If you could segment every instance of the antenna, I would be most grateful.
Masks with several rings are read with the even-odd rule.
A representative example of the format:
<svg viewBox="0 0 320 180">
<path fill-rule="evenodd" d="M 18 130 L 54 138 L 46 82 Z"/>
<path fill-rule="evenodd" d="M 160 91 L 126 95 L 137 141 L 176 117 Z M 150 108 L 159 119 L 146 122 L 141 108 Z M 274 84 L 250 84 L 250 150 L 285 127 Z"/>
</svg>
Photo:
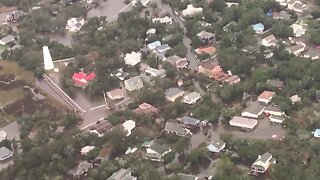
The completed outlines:
<svg viewBox="0 0 320 180">
<path fill-rule="evenodd" d="M 43 53 L 44 65 L 44 69 L 46 70 L 50 70 L 54 69 L 54 66 L 51 55 L 49 51 L 48 46 L 43 46 Z"/>
</svg>

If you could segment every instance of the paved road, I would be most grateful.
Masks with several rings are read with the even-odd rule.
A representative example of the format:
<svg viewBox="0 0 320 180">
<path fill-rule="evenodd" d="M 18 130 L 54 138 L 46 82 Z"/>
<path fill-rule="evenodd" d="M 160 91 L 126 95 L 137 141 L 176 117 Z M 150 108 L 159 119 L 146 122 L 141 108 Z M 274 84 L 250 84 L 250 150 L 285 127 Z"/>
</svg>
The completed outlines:
<svg viewBox="0 0 320 180">
<path fill-rule="evenodd" d="M 89 109 L 91 108 L 84 108 L 78 104 L 78 107 L 75 103 L 78 103 L 71 100 L 58 88 L 50 81 L 48 80 L 36 80 L 36 86 L 44 91 L 53 97 L 68 108 L 72 110 L 76 110 L 81 117 L 83 118 L 83 122 L 78 127 L 79 129 L 83 129 L 91 124 L 95 123 L 96 121 L 100 120 L 105 117 L 107 117 L 110 112 L 105 108 L 102 108 L 91 111 Z"/>
<path fill-rule="evenodd" d="M 159 9 L 161 10 L 161 14 L 170 13 L 171 17 L 175 20 L 174 21 L 178 23 L 183 30 L 184 34 L 183 39 L 183 44 L 187 47 L 188 51 L 186 56 L 189 62 L 189 69 L 193 71 L 195 71 L 197 68 L 199 64 L 199 62 L 196 58 L 193 52 L 191 51 L 192 49 L 190 43 L 191 45 L 191 39 L 185 35 L 187 31 L 185 27 L 185 23 L 180 17 L 175 14 L 170 6 L 161 2 L 161 0 L 155 0 L 153 1 L 157 3 Z"/>
</svg>

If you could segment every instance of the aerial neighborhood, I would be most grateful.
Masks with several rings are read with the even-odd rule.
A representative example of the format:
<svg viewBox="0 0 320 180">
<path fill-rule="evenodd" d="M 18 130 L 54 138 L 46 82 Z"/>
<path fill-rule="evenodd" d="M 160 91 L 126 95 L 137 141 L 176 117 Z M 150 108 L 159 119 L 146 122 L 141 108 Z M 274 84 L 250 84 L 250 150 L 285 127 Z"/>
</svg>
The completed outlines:
<svg viewBox="0 0 320 180">
<path fill-rule="evenodd" d="M 133 180 L 201 180 L 273 179 L 286 180 L 298 179 L 319 180 L 320 113 L 320 0 L 106 0 L 18 0 L 12 1 L 1 1 L 0 64 L 0 179 L 63 179 L 78 180 L 82 179 Z"/>
</svg>

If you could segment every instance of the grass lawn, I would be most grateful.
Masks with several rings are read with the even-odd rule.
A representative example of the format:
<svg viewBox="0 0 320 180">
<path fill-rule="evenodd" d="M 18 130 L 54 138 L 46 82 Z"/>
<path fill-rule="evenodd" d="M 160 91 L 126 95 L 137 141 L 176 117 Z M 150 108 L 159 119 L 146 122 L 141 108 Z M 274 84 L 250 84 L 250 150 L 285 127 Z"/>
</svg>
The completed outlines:
<svg viewBox="0 0 320 180">
<path fill-rule="evenodd" d="M 21 88 L 18 88 L 14 89 L 6 91 L 0 91 L 0 108 L 4 108 L 5 106 L 15 102 L 16 101 L 23 98 L 25 94 L 24 95 L 24 90 Z"/>
<path fill-rule="evenodd" d="M 27 71 L 23 68 L 19 66 L 16 62 L 4 61 L 0 61 L 0 66 L 3 68 L 0 71 L 0 76 L 3 75 L 13 74 L 15 75 L 17 80 L 22 80 L 28 83 L 34 84 L 34 77 L 32 72 L 28 71 Z"/>
<path fill-rule="evenodd" d="M 26 83 L 34 85 L 34 77 L 32 72 L 28 71 L 21 67 L 15 62 L 4 61 L 0 61 L 0 76 L 5 75 L 13 74 L 15 75 L 17 80 L 21 80 L 26 82 Z M 17 88 L 9 90 L 0 90 L 0 108 L 2 108 L 9 104 L 16 102 L 16 101 L 25 98 L 25 94 L 22 86 Z M 11 115 L 0 115 L 0 127 L 2 127 L 8 124 L 16 119 L 17 118 Z M 1 46 L 0 49 L 2 48 Z"/>
</svg>

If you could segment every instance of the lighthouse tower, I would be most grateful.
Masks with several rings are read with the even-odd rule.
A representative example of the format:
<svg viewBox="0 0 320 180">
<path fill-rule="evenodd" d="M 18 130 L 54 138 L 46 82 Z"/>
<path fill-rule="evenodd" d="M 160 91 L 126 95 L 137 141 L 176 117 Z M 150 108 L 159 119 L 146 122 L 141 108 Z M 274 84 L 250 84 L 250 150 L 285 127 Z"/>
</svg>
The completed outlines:
<svg viewBox="0 0 320 180">
<path fill-rule="evenodd" d="M 43 46 L 43 53 L 44 65 L 44 69 L 46 70 L 50 70 L 54 69 L 54 66 L 51 55 L 49 51 L 48 46 Z"/>
</svg>

